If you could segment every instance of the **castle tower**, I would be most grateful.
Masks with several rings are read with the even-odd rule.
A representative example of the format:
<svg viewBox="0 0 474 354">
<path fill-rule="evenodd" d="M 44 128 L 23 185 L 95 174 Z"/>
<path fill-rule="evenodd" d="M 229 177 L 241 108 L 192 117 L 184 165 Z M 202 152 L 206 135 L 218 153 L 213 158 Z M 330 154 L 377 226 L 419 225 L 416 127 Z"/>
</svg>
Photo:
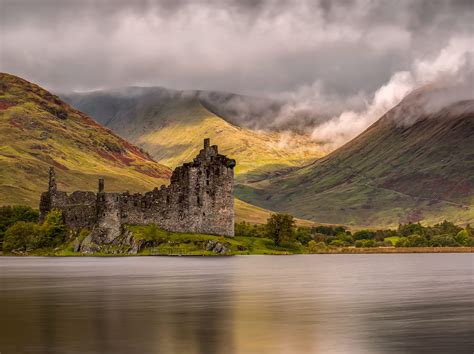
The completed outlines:
<svg viewBox="0 0 474 354">
<path fill-rule="evenodd" d="M 98 191 L 99 193 L 103 193 L 104 191 L 104 178 L 102 177 L 100 177 L 98 181 Z"/>
<path fill-rule="evenodd" d="M 57 192 L 57 186 L 55 172 L 54 167 L 50 166 L 52 167 L 49 167 L 49 177 L 48 188 L 48 192 L 51 194 L 53 194 Z"/>
</svg>

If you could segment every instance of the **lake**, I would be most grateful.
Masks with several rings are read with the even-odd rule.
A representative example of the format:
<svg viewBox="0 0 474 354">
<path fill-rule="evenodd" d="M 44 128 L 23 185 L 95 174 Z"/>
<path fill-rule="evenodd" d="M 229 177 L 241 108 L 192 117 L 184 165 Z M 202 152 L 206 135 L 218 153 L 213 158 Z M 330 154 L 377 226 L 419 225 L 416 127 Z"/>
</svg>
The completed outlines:
<svg viewBox="0 0 474 354">
<path fill-rule="evenodd" d="M 404 254 L 344 255 L 333 255 L 202 257 L 126 257 L 18 258 L 0 257 L 0 353 L 136 353 L 222 354 L 375 353 L 473 353 L 474 316 L 473 254 Z"/>
</svg>

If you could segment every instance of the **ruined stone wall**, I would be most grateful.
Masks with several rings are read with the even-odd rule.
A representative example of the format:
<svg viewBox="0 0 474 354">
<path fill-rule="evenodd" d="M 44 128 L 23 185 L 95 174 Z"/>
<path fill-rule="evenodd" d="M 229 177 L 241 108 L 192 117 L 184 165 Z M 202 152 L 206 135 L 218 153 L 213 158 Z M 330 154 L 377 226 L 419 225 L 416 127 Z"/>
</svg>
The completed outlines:
<svg viewBox="0 0 474 354">
<path fill-rule="evenodd" d="M 50 171 L 50 183 L 48 192 L 43 193 L 40 204 L 40 209 L 42 217 L 52 208 L 57 208 L 63 211 L 66 224 L 71 228 L 96 227 L 116 233 L 117 225 L 130 224 L 141 225 L 156 224 L 166 230 L 178 232 L 204 233 L 230 236 L 234 236 L 234 214 L 233 197 L 234 171 L 235 161 L 219 154 L 217 146 L 210 146 L 208 138 L 204 143 L 204 147 L 193 161 L 177 168 L 173 171 L 170 186 L 158 188 L 144 194 L 114 193 L 104 193 L 104 179 L 99 180 L 99 193 L 87 192 L 75 192 L 69 195 L 64 192 L 57 192 L 54 171 Z"/>
</svg>

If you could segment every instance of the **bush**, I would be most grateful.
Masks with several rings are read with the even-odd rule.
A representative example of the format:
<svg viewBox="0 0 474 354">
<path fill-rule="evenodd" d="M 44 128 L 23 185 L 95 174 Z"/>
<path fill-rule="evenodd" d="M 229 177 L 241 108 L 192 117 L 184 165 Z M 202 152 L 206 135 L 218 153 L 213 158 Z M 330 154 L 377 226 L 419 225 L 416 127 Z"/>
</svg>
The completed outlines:
<svg viewBox="0 0 474 354">
<path fill-rule="evenodd" d="M 267 237 L 271 238 L 277 246 L 281 245 L 283 243 L 290 243 L 294 241 L 295 235 L 294 226 L 295 222 L 293 216 L 286 214 L 272 214 L 268 220 L 266 226 L 266 231 Z"/>
<path fill-rule="evenodd" d="M 368 230 L 362 230 L 355 232 L 353 235 L 353 239 L 355 240 L 374 239 L 375 235 L 375 232 Z"/>
<path fill-rule="evenodd" d="M 306 227 L 298 227 L 296 231 L 296 238 L 300 243 L 304 245 L 308 245 L 309 242 L 313 240 L 310 228 Z"/>
<path fill-rule="evenodd" d="M 363 241 L 363 247 L 369 248 L 374 247 L 378 246 L 377 245 L 375 240 L 371 239 L 367 240 L 363 240 L 362 243 Z"/>
<path fill-rule="evenodd" d="M 409 247 L 409 242 L 407 238 L 408 237 L 400 237 L 400 239 L 395 243 L 395 247 Z"/>
<path fill-rule="evenodd" d="M 18 221 L 13 225 L 9 227 L 5 233 L 3 245 L 3 250 L 8 252 L 13 250 L 24 251 L 31 249 L 37 248 L 42 246 L 44 242 L 44 234 L 39 225 L 35 223 L 30 222 Z"/>
<path fill-rule="evenodd" d="M 457 243 L 463 246 L 470 246 L 471 242 L 471 238 L 466 230 L 460 230 L 455 237 L 455 239 Z"/>
<path fill-rule="evenodd" d="M 450 235 L 436 235 L 431 238 L 430 246 L 435 247 L 454 247 L 459 246 L 459 245 L 454 238 Z"/>
<path fill-rule="evenodd" d="M 316 234 L 312 234 L 313 239 L 318 243 L 319 242 L 325 242 L 328 236 L 321 233 L 314 233 Z"/>
<path fill-rule="evenodd" d="M 12 225 L 6 230 L 3 245 L 3 249 L 8 252 L 15 250 L 24 251 L 37 248 L 57 246 L 64 242 L 67 230 L 63 222 L 62 214 L 58 209 L 53 209 L 46 217 L 44 223 L 40 225 L 33 222 L 18 221 Z"/>
<path fill-rule="evenodd" d="M 334 239 L 336 240 L 331 241 L 330 246 L 335 247 L 343 247 L 347 245 L 345 242 L 338 239 Z"/>
<path fill-rule="evenodd" d="M 354 240 L 352 236 L 348 234 L 344 233 L 340 233 L 338 234 L 337 235 L 337 239 L 343 242 L 348 246 L 353 244 L 354 242 Z"/>
<path fill-rule="evenodd" d="M 356 248 L 360 248 L 363 247 L 363 241 L 361 240 L 356 240 L 354 244 Z"/>
<path fill-rule="evenodd" d="M 235 224 L 235 236 L 252 237 L 265 237 L 265 225 L 253 225 L 247 222 L 241 222 Z"/>
<path fill-rule="evenodd" d="M 323 242 L 321 242 L 317 243 L 316 241 L 312 240 L 308 242 L 308 252 L 311 253 L 318 253 L 323 252 L 327 250 L 327 245 Z"/>
<path fill-rule="evenodd" d="M 48 246 L 55 246 L 61 244 L 65 239 L 67 233 L 67 229 L 63 221 L 63 217 L 61 211 L 57 209 L 52 209 L 47 215 L 42 226 L 42 228 L 48 240 Z"/>
<path fill-rule="evenodd" d="M 409 246 L 407 247 L 425 247 L 429 246 L 429 242 L 425 237 L 415 234 L 407 237 L 408 244 Z"/>
<path fill-rule="evenodd" d="M 17 205 L 19 206 L 4 206 L 0 207 L 0 246 L 3 241 L 4 235 L 7 229 L 14 224 L 19 221 L 30 222 L 37 222 L 39 217 L 38 211 L 26 206 Z"/>
</svg>

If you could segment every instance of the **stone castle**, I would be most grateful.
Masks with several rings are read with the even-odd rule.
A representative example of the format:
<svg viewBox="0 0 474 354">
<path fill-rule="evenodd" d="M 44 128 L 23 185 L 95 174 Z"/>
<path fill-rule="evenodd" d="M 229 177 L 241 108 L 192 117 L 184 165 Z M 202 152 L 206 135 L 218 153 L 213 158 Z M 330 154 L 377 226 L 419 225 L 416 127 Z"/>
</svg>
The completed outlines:
<svg viewBox="0 0 474 354">
<path fill-rule="evenodd" d="M 184 164 L 173 171 L 170 184 L 145 193 L 110 193 L 104 191 L 104 178 L 99 178 L 98 193 L 90 191 L 76 191 L 70 194 L 58 190 L 54 170 L 50 167 L 48 191 L 41 194 L 40 209 L 40 216 L 43 220 L 45 216 L 53 207 L 62 211 L 65 224 L 70 228 L 76 230 L 86 228 L 92 230 L 91 237 L 94 242 L 110 242 L 121 233 L 123 224 L 138 225 L 155 224 L 168 231 L 234 236 L 234 214 L 233 197 L 235 160 L 218 153 L 218 147 L 210 144 L 210 139 L 205 139 L 203 148 L 192 162 Z"/>
</svg>

